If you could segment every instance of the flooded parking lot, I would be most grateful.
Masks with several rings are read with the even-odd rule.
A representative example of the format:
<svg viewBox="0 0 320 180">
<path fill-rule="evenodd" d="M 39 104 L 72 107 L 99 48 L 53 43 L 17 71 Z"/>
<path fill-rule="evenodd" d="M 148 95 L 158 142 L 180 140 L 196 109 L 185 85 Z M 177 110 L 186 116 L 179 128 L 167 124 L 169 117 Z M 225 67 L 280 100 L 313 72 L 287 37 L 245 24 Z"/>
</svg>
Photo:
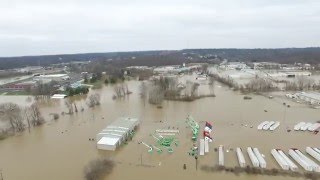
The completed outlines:
<svg viewBox="0 0 320 180">
<path fill-rule="evenodd" d="M 145 104 L 140 100 L 139 91 L 140 81 L 128 81 L 128 86 L 133 93 L 125 99 L 112 100 L 113 86 L 107 86 L 102 89 L 93 91 L 101 94 L 101 105 L 92 109 L 87 108 L 85 97 L 72 97 L 78 106 L 86 108 L 83 112 L 79 112 L 71 116 L 67 115 L 62 116 L 57 120 L 51 120 L 50 113 L 60 113 L 66 109 L 63 100 L 49 100 L 41 102 L 41 110 L 48 122 L 42 126 L 32 129 L 30 133 L 26 131 L 19 135 L 0 141 L 0 165 L 4 178 L 12 180 L 25 179 L 41 180 L 46 179 L 83 179 L 83 168 L 91 160 L 100 157 L 107 157 L 113 159 L 116 165 L 113 171 L 106 179 L 162 179 L 166 178 L 171 179 L 220 178 L 233 179 L 270 179 L 266 176 L 241 175 L 237 176 L 232 174 L 207 172 L 200 170 L 203 165 L 213 166 L 218 163 L 218 153 L 213 150 L 220 145 L 231 151 L 225 154 L 225 166 L 233 167 L 238 165 L 235 151 L 231 150 L 240 147 L 245 148 L 249 146 L 258 147 L 261 153 L 265 154 L 268 168 L 279 168 L 269 152 L 274 148 L 280 148 L 286 151 L 293 147 L 304 150 L 306 146 L 320 147 L 319 136 L 308 132 L 287 132 L 287 129 L 292 129 L 297 122 L 304 121 L 316 122 L 320 117 L 320 111 L 316 109 L 311 109 L 283 98 L 268 99 L 262 96 L 252 96 L 253 100 L 243 100 L 243 96 L 216 83 L 215 90 L 216 97 L 209 97 L 190 102 L 165 101 L 161 109 L 147 103 Z M 107 125 L 120 116 L 138 117 L 142 124 L 131 142 L 122 146 L 116 152 L 109 152 L 97 150 L 95 141 L 89 141 L 89 138 L 95 138 L 96 134 Z M 198 158 L 198 170 L 196 170 L 196 163 L 194 158 L 188 155 L 188 151 L 192 147 L 191 132 L 185 122 L 186 115 L 192 115 L 203 128 L 205 121 L 210 121 L 213 125 L 213 141 L 210 145 L 210 154 Z M 161 154 L 149 154 L 146 147 L 137 142 L 144 141 L 151 144 L 156 142 L 150 135 L 157 129 L 165 129 L 170 128 L 179 128 L 180 132 L 176 137 L 180 142 L 172 154 L 165 152 Z M 281 121 L 280 128 L 273 132 L 269 131 L 257 131 L 256 126 L 265 120 Z M 27 106 L 30 103 L 25 96 L 1 96 L 1 102 L 12 102 Z M 271 177 L 274 179 L 289 179 L 286 177 Z M 199 91 L 209 90 L 203 85 Z M 290 108 L 284 106 L 283 102 L 290 104 Z M 187 165 L 187 169 L 183 171 L 183 164 Z M 248 163 L 250 159 L 245 155 Z"/>
</svg>

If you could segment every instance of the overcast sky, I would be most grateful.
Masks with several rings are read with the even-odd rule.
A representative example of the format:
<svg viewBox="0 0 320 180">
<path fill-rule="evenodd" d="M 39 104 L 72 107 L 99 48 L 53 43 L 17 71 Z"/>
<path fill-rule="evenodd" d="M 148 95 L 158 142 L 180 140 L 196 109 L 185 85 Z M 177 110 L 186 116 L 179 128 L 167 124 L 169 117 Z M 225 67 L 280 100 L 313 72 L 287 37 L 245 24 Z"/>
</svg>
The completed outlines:
<svg viewBox="0 0 320 180">
<path fill-rule="evenodd" d="M 152 0 L 0 0 L 0 56 L 42 55 L 47 54 L 76 53 L 99 52 L 173 49 L 196 48 L 267 48 L 290 47 L 311 47 L 320 46 L 320 0 L 160 0 L 156 1 Z"/>
</svg>

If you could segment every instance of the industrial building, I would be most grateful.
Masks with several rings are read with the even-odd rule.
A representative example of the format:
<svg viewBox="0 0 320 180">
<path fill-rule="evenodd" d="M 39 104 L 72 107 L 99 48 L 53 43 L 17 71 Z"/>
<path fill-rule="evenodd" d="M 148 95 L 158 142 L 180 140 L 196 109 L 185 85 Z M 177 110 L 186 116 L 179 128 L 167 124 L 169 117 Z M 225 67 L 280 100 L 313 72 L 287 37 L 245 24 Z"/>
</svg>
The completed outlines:
<svg viewBox="0 0 320 180">
<path fill-rule="evenodd" d="M 49 75 L 45 75 L 35 76 L 34 79 L 36 81 L 40 81 L 46 83 L 46 82 L 55 81 L 59 82 L 62 81 L 70 79 L 70 77 L 66 74 L 47 74 Z"/>
<path fill-rule="evenodd" d="M 310 103 L 311 104 L 320 104 L 320 93 L 316 92 L 300 92 L 302 93 L 297 93 L 296 96 L 300 99 Z"/>
<path fill-rule="evenodd" d="M 120 118 L 119 118 L 105 128 L 99 133 L 98 133 L 96 137 L 97 143 L 97 148 L 103 150 L 108 150 L 115 151 L 117 147 L 118 147 L 124 142 L 128 139 L 128 138 L 139 125 L 140 121 L 136 118 L 124 117 Z"/>
<path fill-rule="evenodd" d="M 294 99 L 298 99 L 304 101 L 313 105 L 315 104 L 320 105 L 320 93 L 316 92 L 298 92 L 300 93 L 290 94 L 286 94 L 286 97 L 289 98 Z"/>
<path fill-rule="evenodd" d="M 245 63 L 241 62 L 229 62 L 226 64 L 222 64 L 221 63 L 220 68 L 227 70 L 238 70 L 245 69 L 249 69 L 249 68 Z"/>
<path fill-rule="evenodd" d="M 21 90 L 25 90 L 34 88 L 36 85 L 37 84 L 33 81 L 27 81 L 25 82 L 9 83 L 2 86 L 0 86 L 0 88 L 2 88 L 8 90 L 17 90 L 17 91 Z"/>
</svg>

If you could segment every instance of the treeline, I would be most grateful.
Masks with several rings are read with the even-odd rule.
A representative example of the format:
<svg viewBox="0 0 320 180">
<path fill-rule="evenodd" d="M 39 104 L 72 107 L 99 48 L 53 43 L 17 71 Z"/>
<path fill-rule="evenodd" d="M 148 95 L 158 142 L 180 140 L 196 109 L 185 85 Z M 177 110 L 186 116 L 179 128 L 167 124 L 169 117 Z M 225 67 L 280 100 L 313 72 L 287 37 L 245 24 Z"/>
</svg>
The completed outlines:
<svg viewBox="0 0 320 180">
<path fill-rule="evenodd" d="M 264 62 L 266 61 L 282 63 L 303 63 L 318 64 L 320 61 L 320 47 L 312 47 L 308 48 L 289 48 L 267 49 L 188 49 L 183 52 L 189 53 L 193 53 L 205 55 L 206 54 L 213 54 L 222 57 L 223 59 L 227 59 L 231 61 L 257 62 Z"/>
<path fill-rule="evenodd" d="M 285 81 L 285 90 L 290 91 L 295 91 L 312 90 L 320 90 L 320 81 L 318 82 L 317 83 L 314 79 L 308 78 L 304 76 L 300 76 L 295 79 L 296 80 L 290 81 Z"/>
<path fill-rule="evenodd" d="M 0 57 L 0 70 L 3 69 L 10 69 L 19 68 L 27 66 L 38 66 L 39 64 L 42 66 L 48 66 L 54 64 L 65 63 L 73 61 L 83 61 L 110 60 L 119 60 L 133 57 L 135 57 L 158 54 L 162 51 L 139 51 L 137 52 L 121 52 L 99 53 L 94 53 L 72 54 L 66 54 L 52 55 L 32 56 L 10 57 Z"/>
<path fill-rule="evenodd" d="M 185 101 L 193 101 L 205 97 L 215 97 L 214 90 L 214 79 L 210 79 L 209 83 L 209 87 L 210 93 L 208 94 L 199 94 L 198 90 L 200 85 L 201 84 L 189 81 L 185 84 L 179 83 L 177 76 L 173 78 L 171 77 L 160 77 L 159 79 L 155 79 L 149 82 L 142 82 L 140 86 L 140 96 L 145 105 L 146 101 L 147 102 L 161 107 L 161 105 L 164 100 Z"/>
<path fill-rule="evenodd" d="M 77 54 L 63 55 L 32 56 L 18 57 L 4 57 L 0 58 L 0 69 L 9 69 L 27 66 L 35 66 L 41 64 L 41 66 L 50 66 L 48 65 L 75 61 L 101 61 L 110 63 L 117 67 L 136 66 L 152 66 L 173 65 L 185 63 L 200 62 L 212 62 L 219 63 L 221 60 L 226 59 L 233 61 L 258 62 L 267 61 L 283 63 L 293 63 L 297 62 L 314 64 L 318 64 L 320 61 L 320 48 L 316 47 L 314 48 L 294 48 L 272 49 L 193 49 L 162 51 L 150 51 L 128 52 L 98 53 Z"/>
</svg>

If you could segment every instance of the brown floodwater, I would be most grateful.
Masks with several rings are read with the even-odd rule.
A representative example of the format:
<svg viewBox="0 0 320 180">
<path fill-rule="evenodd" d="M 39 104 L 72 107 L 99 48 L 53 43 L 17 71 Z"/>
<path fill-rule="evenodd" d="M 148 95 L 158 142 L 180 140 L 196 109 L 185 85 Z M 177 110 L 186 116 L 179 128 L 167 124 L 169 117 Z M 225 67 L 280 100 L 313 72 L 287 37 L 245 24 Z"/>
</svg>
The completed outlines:
<svg viewBox="0 0 320 180">
<path fill-rule="evenodd" d="M 84 112 L 78 112 L 71 116 L 67 115 L 61 116 L 59 120 L 53 120 L 49 113 L 60 113 L 67 110 L 63 100 L 40 100 L 41 110 L 47 121 L 45 125 L 12 137 L 0 141 L 0 166 L 5 180 L 42 180 L 46 179 L 53 180 L 74 180 L 83 179 L 83 169 L 88 162 L 99 157 L 105 157 L 113 159 L 116 165 L 112 173 L 105 178 L 114 180 L 129 179 L 187 179 L 269 179 L 290 179 L 286 177 L 263 176 L 240 174 L 240 176 L 223 172 L 206 172 L 201 170 L 201 166 L 213 166 L 218 163 L 217 154 L 213 149 L 223 144 L 226 149 L 240 147 L 245 148 L 249 146 L 258 147 L 261 153 L 265 154 L 268 168 L 279 168 L 269 152 L 273 148 L 280 148 L 286 151 L 292 147 L 299 148 L 304 152 L 305 146 L 320 147 L 319 135 L 314 135 L 308 132 L 286 132 L 287 127 L 292 128 L 299 121 L 316 121 L 320 119 L 320 110 L 307 108 L 303 105 L 292 102 L 276 94 L 274 99 L 269 99 L 262 96 L 252 96 L 253 100 L 243 100 L 243 95 L 216 84 L 215 89 L 216 97 L 205 98 L 191 102 L 165 101 L 162 109 L 142 102 L 139 96 L 139 81 L 128 81 L 129 88 L 133 93 L 128 97 L 120 100 L 112 100 L 113 86 L 107 86 L 99 90 L 91 91 L 101 93 L 101 105 L 92 109 L 87 108 L 85 97 L 73 97 L 72 100 L 76 102 L 78 108 L 85 107 Z M 88 138 L 95 138 L 96 134 L 107 125 L 120 116 L 138 117 L 141 121 L 141 125 L 132 141 L 113 152 L 100 151 L 96 149 L 96 143 Z M 213 123 L 213 134 L 214 142 L 210 144 L 210 154 L 198 158 L 198 170 L 196 170 L 195 159 L 187 154 L 192 145 L 190 128 L 186 127 L 185 118 L 191 114 L 203 128 L 205 120 Z M 145 146 L 137 143 L 143 141 L 149 144 L 156 144 L 155 140 L 149 135 L 157 129 L 166 129 L 170 127 L 179 128 L 180 132 L 176 137 L 180 143 L 171 155 L 166 152 L 149 154 Z M 259 131 L 255 127 L 264 120 L 272 120 L 281 122 L 280 128 L 273 132 Z M 26 101 L 27 97 L 23 96 L 0 96 L 0 102 L 13 102 L 23 105 L 29 105 L 31 101 Z M 238 165 L 235 151 L 229 151 L 225 156 L 225 164 L 230 168 Z M 205 85 L 201 85 L 200 92 L 209 92 L 209 88 Z M 283 102 L 290 104 L 290 108 L 283 107 Z M 187 169 L 183 171 L 183 164 L 187 164 Z M 249 162 L 248 156 L 244 152 L 247 163 Z"/>
</svg>

